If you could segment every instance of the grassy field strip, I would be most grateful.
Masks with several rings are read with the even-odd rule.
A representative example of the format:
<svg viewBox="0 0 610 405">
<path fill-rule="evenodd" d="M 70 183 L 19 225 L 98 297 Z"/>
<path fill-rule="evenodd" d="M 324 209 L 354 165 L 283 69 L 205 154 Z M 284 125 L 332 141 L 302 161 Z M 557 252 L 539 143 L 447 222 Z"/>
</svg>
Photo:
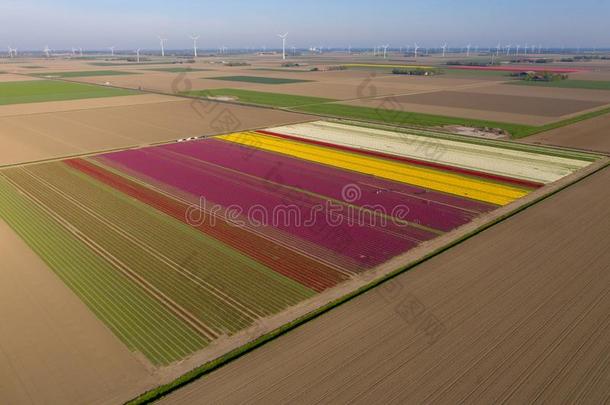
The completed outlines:
<svg viewBox="0 0 610 405">
<path fill-rule="evenodd" d="M 599 90 L 610 90 L 610 81 L 581 80 L 575 80 L 569 79 L 567 80 L 560 80 L 547 82 L 541 81 L 529 81 L 521 80 L 508 82 L 507 84 L 541 87 L 565 88 Z"/>
<path fill-rule="evenodd" d="M 0 174 L 1 201 L 0 210 L 3 218 L 49 266 L 83 301 L 130 349 L 141 352 L 153 363 L 159 365 L 168 364 L 204 347 L 208 342 L 187 327 L 159 303 L 146 294 L 139 286 L 116 271 L 111 264 L 95 253 L 67 228 L 40 209 L 40 205 L 19 194 L 13 182 Z"/>
<path fill-rule="evenodd" d="M 44 80 L 33 80 L 31 81 L 8 82 L 0 83 L 0 105 L 69 100 L 121 96 L 139 94 L 137 91 L 71 82 Z"/>
<path fill-rule="evenodd" d="M 243 132 L 217 137 L 220 139 L 253 146 L 257 148 L 285 154 L 302 159 L 355 171 L 451 194 L 499 205 L 505 205 L 527 194 L 524 189 L 504 185 L 494 184 L 479 180 L 433 170 L 366 156 L 295 142 L 254 133 Z"/>
<path fill-rule="evenodd" d="M 543 183 L 553 182 L 587 165 L 591 162 L 538 154 L 534 153 L 446 140 L 429 138 L 424 136 L 407 134 L 371 129 L 362 129 L 352 126 L 328 122 L 320 121 L 272 128 L 269 131 L 320 141 L 324 141 L 357 148 L 382 152 L 455 166 L 474 170 Z"/>
<path fill-rule="evenodd" d="M 223 88 L 219 89 L 195 90 L 182 93 L 184 95 L 207 98 L 213 98 L 226 97 L 235 98 L 237 101 L 249 104 L 274 107 L 295 107 L 314 104 L 333 102 L 338 100 L 324 98 L 305 96 L 301 96 L 279 93 L 260 92 L 256 91 L 236 89 L 227 89 Z"/>
<path fill-rule="evenodd" d="M 195 241 L 193 248 L 205 251 L 207 255 L 208 272 L 205 276 L 198 274 L 199 269 L 185 268 L 186 266 L 176 266 L 166 255 L 168 241 L 159 241 L 158 233 L 164 231 L 175 234 L 172 230 L 153 220 L 152 215 L 146 220 L 141 212 L 134 212 L 128 217 L 136 219 L 129 222 L 121 214 L 114 222 L 114 226 L 120 226 L 125 233 L 141 222 L 153 222 L 151 229 L 138 235 L 138 240 L 134 240 L 134 236 L 122 238 L 132 243 L 133 252 L 142 252 L 149 260 L 165 268 L 168 273 L 174 272 L 183 277 L 188 285 L 206 295 L 209 302 L 221 312 L 240 319 L 248 324 L 258 316 L 270 315 L 295 302 L 286 295 L 286 291 L 276 291 L 273 297 L 257 297 L 252 294 L 257 286 L 266 285 L 270 291 L 274 290 L 272 282 L 285 281 L 283 277 L 236 253 L 217 242 L 212 242 L 234 257 L 221 259 L 217 262 L 213 259 L 214 252 L 209 243 L 207 247 Z M 65 189 L 75 183 L 79 186 L 73 189 L 82 193 L 78 195 L 78 201 L 86 201 L 87 195 L 96 194 L 97 185 L 80 173 L 74 173 L 73 177 L 61 176 L 67 180 L 60 186 Z M 148 206 L 132 201 L 114 190 L 98 191 L 96 198 L 88 197 L 92 204 L 96 204 L 107 195 L 111 193 L 131 204 L 150 211 Z M 164 215 L 154 214 L 179 231 L 187 230 L 186 234 L 194 235 L 199 239 L 203 239 L 204 235 Z M 264 272 L 264 276 L 272 276 L 272 280 L 259 279 L 248 282 L 246 275 L 256 274 L 256 268 Z M 218 270 L 222 268 L 232 266 L 248 270 L 244 275 L 227 270 L 218 275 Z M 48 174 L 52 169 L 39 170 L 38 176 L 48 175 L 47 180 L 54 181 L 60 176 Z M 175 237 L 174 245 L 189 245 L 186 235 L 182 238 Z M 229 326 L 244 326 L 239 322 L 230 322 L 231 316 L 226 321 L 217 315 L 216 320 L 227 322 Z M 186 253 L 192 254 L 193 250 L 187 251 L 183 249 L 182 254 L 177 255 L 176 260 L 184 261 Z M 134 210 L 125 203 L 119 211 L 129 213 Z M 113 219 L 109 212 L 104 212 L 106 222 Z M 83 181 L 78 184 L 81 176 L 92 184 L 88 185 Z M 209 261 L 216 265 L 211 270 Z M 252 313 L 258 308 L 259 314 Z M 214 281 L 213 285 L 204 281 Z M 119 205 L 118 200 L 112 205 Z M 170 253 L 173 254 L 175 249 L 171 249 Z"/>
</svg>

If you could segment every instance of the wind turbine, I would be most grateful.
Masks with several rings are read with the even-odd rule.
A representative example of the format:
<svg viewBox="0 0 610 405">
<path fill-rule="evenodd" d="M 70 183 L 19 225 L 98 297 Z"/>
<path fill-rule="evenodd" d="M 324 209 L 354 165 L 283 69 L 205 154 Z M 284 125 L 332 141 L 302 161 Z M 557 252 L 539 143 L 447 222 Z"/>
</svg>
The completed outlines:
<svg viewBox="0 0 610 405">
<path fill-rule="evenodd" d="M 51 51 L 48 45 L 46 46 L 45 46 L 44 50 L 43 50 L 46 55 L 47 58 L 51 57 L 50 56 L 50 51 Z"/>
<path fill-rule="evenodd" d="M 514 55 L 518 56 L 519 54 L 520 44 L 517 44 L 516 47 L 516 54 Z"/>
<path fill-rule="evenodd" d="M 414 43 L 414 56 L 415 60 L 417 57 L 417 53 L 420 47 L 419 46 L 417 43 Z"/>
<path fill-rule="evenodd" d="M 114 52 L 115 46 L 110 46 L 109 48 L 111 51 L 111 56 L 114 56 Z"/>
<path fill-rule="evenodd" d="M 389 44 L 384 45 L 382 46 L 384 49 L 383 58 L 386 59 L 387 54 L 387 50 L 389 46 Z"/>
<path fill-rule="evenodd" d="M 448 43 L 444 43 L 441 48 L 442 48 L 442 57 L 444 58 L 446 54 L 447 44 Z"/>
<path fill-rule="evenodd" d="M 79 48 L 79 53 L 81 58 L 83 55 L 83 49 L 82 48 L 83 47 Z"/>
<path fill-rule="evenodd" d="M 470 55 L 471 44 L 469 43 L 467 46 L 467 57 L 471 56 Z"/>
<path fill-rule="evenodd" d="M 197 57 L 197 40 L 201 37 L 198 35 L 192 34 L 189 38 L 193 40 L 193 54 L 196 59 Z"/>
<path fill-rule="evenodd" d="M 12 58 L 16 57 L 17 55 L 17 48 L 13 48 L 10 46 L 8 46 L 9 57 Z"/>
<path fill-rule="evenodd" d="M 510 44 L 505 46 L 506 48 L 506 55 L 508 56 L 510 53 L 511 46 Z"/>
<path fill-rule="evenodd" d="M 286 46 L 286 41 L 288 33 L 283 33 L 285 34 L 278 34 L 278 37 L 282 39 L 282 59 L 285 60 L 286 58 L 285 48 Z"/>
<path fill-rule="evenodd" d="M 140 63 L 140 52 L 141 48 L 138 48 L 136 51 L 137 59 L 137 63 Z"/>
<path fill-rule="evenodd" d="M 75 57 L 76 55 L 76 50 L 78 50 L 74 47 L 72 47 L 72 56 Z"/>
<path fill-rule="evenodd" d="M 526 43 L 524 47 L 524 55 L 527 56 L 528 44 Z"/>
<path fill-rule="evenodd" d="M 165 38 L 160 37 L 162 36 L 158 36 L 159 42 L 160 40 L 161 52 L 161 56 L 164 57 L 165 55 L 164 48 L 165 42 L 168 40 Z"/>
<path fill-rule="evenodd" d="M 496 47 L 496 56 L 499 56 L 499 54 L 501 46 L 500 42 L 499 41 Z"/>
</svg>

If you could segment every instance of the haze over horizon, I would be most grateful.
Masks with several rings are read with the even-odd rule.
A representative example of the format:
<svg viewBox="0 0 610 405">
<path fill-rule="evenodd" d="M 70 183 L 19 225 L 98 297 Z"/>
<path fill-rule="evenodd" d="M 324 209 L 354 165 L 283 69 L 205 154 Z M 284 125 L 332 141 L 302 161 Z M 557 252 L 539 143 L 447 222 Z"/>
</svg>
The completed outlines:
<svg viewBox="0 0 610 405">
<path fill-rule="evenodd" d="M 181 0 L 171 2 L 138 0 L 129 2 L 109 0 L 83 4 L 74 0 L 21 0 L 3 1 L 0 29 L 0 47 L 5 48 L 9 45 L 25 50 L 41 50 L 46 44 L 53 49 L 68 49 L 74 46 L 89 49 L 105 49 L 112 44 L 121 49 L 141 48 L 154 49 L 158 46 L 157 34 L 168 38 L 167 49 L 184 49 L 192 46 L 188 36 L 192 32 L 201 36 L 197 46 L 202 49 L 214 49 L 222 45 L 232 48 L 277 48 L 282 44 L 276 34 L 289 31 L 288 45 L 303 48 L 313 46 L 336 47 L 371 47 L 386 43 L 392 47 L 407 46 L 417 42 L 424 47 L 438 47 L 444 42 L 456 47 L 470 43 L 484 47 L 495 46 L 498 42 L 542 45 L 546 47 L 610 47 L 610 32 L 607 28 L 607 17 L 610 13 L 610 2 L 602 0 L 584 0 L 576 3 L 564 0 L 557 1 L 550 5 L 544 2 L 532 3 L 523 0 L 490 2 L 473 0 L 457 4 L 449 0 L 435 0 L 410 2 L 396 1 L 377 2 L 374 7 L 364 0 L 338 0 L 331 3 L 317 0 L 302 3 L 282 2 L 277 0 L 221 2 Z"/>
</svg>

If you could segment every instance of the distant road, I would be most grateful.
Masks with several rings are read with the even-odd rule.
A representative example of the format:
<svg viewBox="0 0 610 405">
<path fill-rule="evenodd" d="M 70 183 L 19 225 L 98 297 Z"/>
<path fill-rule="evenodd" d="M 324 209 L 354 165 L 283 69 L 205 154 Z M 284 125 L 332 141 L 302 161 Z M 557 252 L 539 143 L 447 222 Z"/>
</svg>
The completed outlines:
<svg viewBox="0 0 610 405">
<path fill-rule="evenodd" d="M 537 401 L 550 403 L 569 402 L 604 403 L 610 399 L 610 250 L 607 245 L 610 238 L 610 167 L 591 176 L 384 284 L 331 311 L 180 390 L 161 401 L 165 404 L 252 403 L 411 403 L 434 402 L 454 403 L 461 401 L 488 403 L 505 400 L 517 403 Z"/>
</svg>

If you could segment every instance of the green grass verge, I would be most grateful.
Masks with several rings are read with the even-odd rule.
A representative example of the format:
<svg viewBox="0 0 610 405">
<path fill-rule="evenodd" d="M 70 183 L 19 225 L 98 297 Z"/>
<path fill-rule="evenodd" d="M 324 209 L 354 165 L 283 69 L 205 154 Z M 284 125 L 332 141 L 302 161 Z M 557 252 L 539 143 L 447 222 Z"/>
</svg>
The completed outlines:
<svg viewBox="0 0 610 405">
<path fill-rule="evenodd" d="M 521 138 L 533 135 L 539 133 L 562 127 L 610 113 L 610 107 L 580 115 L 560 121 L 548 124 L 541 126 L 531 127 L 523 131 L 517 132 L 513 134 L 513 138 Z"/>
<path fill-rule="evenodd" d="M 83 71 L 61 72 L 56 72 L 36 73 L 31 76 L 41 77 L 56 78 L 66 78 L 83 77 L 106 76 L 128 75 L 139 74 L 135 72 L 130 72 L 110 70 L 98 70 L 96 71 Z"/>
<path fill-rule="evenodd" d="M 313 104 L 325 103 L 335 101 L 331 99 L 276 93 L 252 91 L 248 90 L 232 89 L 224 89 L 213 89 L 192 91 L 181 93 L 186 95 L 206 98 L 213 97 L 231 97 L 240 102 L 256 105 L 278 107 L 295 107 Z"/>
<path fill-rule="evenodd" d="M 561 80 L 548 82 L 536 81 L 532 81 L 518 80 L 510 82 L 508 84 L 529 86 L 538 87 L 566 88 L 581 89 L 604 90 L 610 90 L 610 81 L 577 80 L 569 80 Z"/>
<path fill-rule="evenodd" d="M 235 360 L 261 346 L 312 320 L 382 284 L 408 271 L 469 239 L 499 223 L 504 221 L 530 207 L 545 200 L 558 193 L 575 183 L 581 181 L 605 168 L 607 164 L 571 183 L 565 185 L 549 193 L 522 205 L 507 213 L 475 229 L 405 266 L 375 280 L 301 317 L 278 328 L 244 345 L 181 376 L 172 382 L 165 384 L 143 394 L 126 403 L 130 405 L 147 404 L 159 399 L 188 384 Z"/>
<path fill-rule="evenodd" d="M 26 66 L 21 66 L 21 68 L 32 69 L 40 69 L 44 68 L 44 66 L 32 65 L 24 65 Z"/>
<path fill-rule="evenodd" d="M 148 68 L 143 70 L 160 72 L 177 73 L 200 72 L 205 71 L 210 71 L 213 69 L 190 68 L 192 67 L 170 67 L 166 68 Z"/>
<path fill-rule="evenodd" d="M 26 81 L 0 83 L 0 105 L 42 102 L 107 97 L 131 95 L 138 94 L 136 91 L 78 83 L 44 80 Z"/>
<path fill-rule="evenodd" d="M 311 82 L 309 80 L 282 78 L 259 77 L 257 76 L 223 76 L 221 77 L 210 77 L 204 79 L 222 80 L 227 81 L 242 82 L 262 84 L 273 84 L 271 85 L 284 84 L 298 83 L 305 82 Z"/>
</svg>

